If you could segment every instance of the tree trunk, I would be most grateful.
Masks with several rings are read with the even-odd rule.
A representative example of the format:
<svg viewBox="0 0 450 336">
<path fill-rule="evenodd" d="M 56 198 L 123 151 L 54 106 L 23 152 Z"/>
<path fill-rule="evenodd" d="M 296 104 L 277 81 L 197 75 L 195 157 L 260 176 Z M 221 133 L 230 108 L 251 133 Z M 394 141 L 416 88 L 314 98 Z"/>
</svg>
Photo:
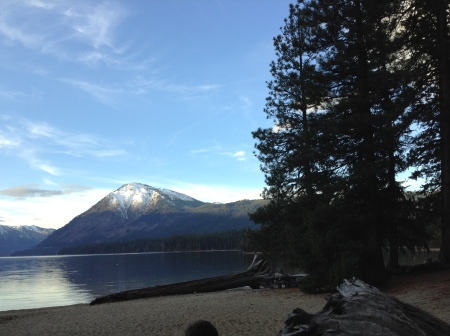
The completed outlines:
<svg viewBox="0 0 450 336">
<path fill-rule="evenodd" d="M 399 262 L 398 264 L 399 256 L 399 255 L 398 232 L 396 222 L 392 222 L 393 226 L 390 228 L 389 233 L 389 259 L 387 269 L 398 269 L 399 267 Z"/>
<path fill-rule="evenodd" d="M 280 336 L 299 335 L 317 336 L 326 335 L 358 335 L 373 336 L 377 335 L 392 336 L 448 336 L 450 332 L 450 325 L 427 313 L 418 308 L 394 298 L 359 280 L 345 281 L 338 289 L 339 294 L 333 295 L 322 310 L 316 314 L 310 314 L 299 308 L 295 309 L 288 317 L 285 323 L 285 328 L 280 332 Z"/>
<path fill-rule="evenodd" d="M 386 272 L 381 249 L 380 215 L 376 170 L 373 117 L 371 111 L 369 81 L 369 70 L 365 30 L 363 19 L 363 10 L 361 2 L 355 0 L 356 22 L 356 33 L 358 53 L 358 71 L 357 88 L 359 96 L 359 103 L 356 112 L 361 115 L 361 130 L 362 146 L 358 164 L 361 165 L 362 177 L 362 188 L 368 210 L 367 217 L 367 240 L 366 251 L 363 256 L 362 275 L 363 279 L 373 285 L 380 285 L 386 278 Z"/>
<path fill-rule="evenodd" d="M 97 298 L 90 303 L 90 305 L 123 301 L 138 299 L 161 296 L 187 294 L 218 291 L 246 286 L 254 288 L 259 287 L 265 276 L 268 274 L 269 270 L 265 261 L 260 261 L 256 262 L 256 257 L 251 266 L 244 272 L 234 274 L 215 277 L 197 280 L 166 285 L 125 291 Z"/>
</svg>

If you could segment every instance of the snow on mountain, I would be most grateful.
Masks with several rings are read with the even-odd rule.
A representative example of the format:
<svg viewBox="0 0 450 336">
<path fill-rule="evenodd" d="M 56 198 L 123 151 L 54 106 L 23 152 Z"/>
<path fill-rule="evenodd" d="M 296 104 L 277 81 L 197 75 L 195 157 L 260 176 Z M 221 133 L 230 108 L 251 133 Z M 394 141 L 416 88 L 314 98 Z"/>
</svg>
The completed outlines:
<svg viewBox="0 0 450 336">
<path fill-rule="evenodd" d="M 14 226 L 12 226 L 0 225 L 0 235 L 14 232 L 17 234 L 24 233 L 28 233 L 33 232 L 39 234 L 48 234 L 47 232 L 49 229 L 42 228 L 35 225 Z"/>
<path fill-rule="evenodd" d="M 179 199 L 184 201 L 188 201 L 193 202 L 191 201 L 196 201 L 195 199 L 184 194 L 180 193 L 167 189 L 161 189 L 161 191 L 173 199 Z"/>
<path fill-rule="evenodd" d="M 137 183 L 129 183 L 108 194 L 88 210 L 72 219 L 69 223 L 54 232 L 39 244 L 29 249 L 16 252 L 16 255 L 43 255 L 56 254 L 60 249 L 83 245 L 87 245 L 115 241 L 123 241 L 147 238 L 153 239 L 188 234 L 199 234 L 239 230 L 251 227 L 253 224 L 247 216 L 266 202 L 262 200 L 246 200 L 223 204 L 215 204 L 202 202 L 186 195 L 167 189 L 158 189 L 145 184 Z"/>
<path fill-rule="evenodd" d="M 135 217 L 144 212 L 149 206 L 157 204 L 161 199 L 165 199 L 168 201 L 174 201 L 179 200 L 187 202 L 197 201 L 195 199 L 183 194 L 167 189 L 160 189 L 139 183 L 131 183 L 123 185 L 123 186 L 107 195 L 107 199 L 109 200 L 109 207 L 120 213 L 123 218 L 128 218 L 132 212 L 134 218 Z"/>
<path fill-rule="evenodd" d="M 22 232 L 29 233 L 33 232 L 39 234 L 48 234 L 49 229 L 44 228 L 36 226 L 37 225 L 25 225 L 23 226 L 13 226 L 13 228 L 17 230 Z M 52 228 L 51 230 L 53 230 Z"/>
<path fill-rule="evenodd" d="M 16 251 L 26 249 L 38 244 L 42 241 L 55 230 L 53 229 L 42 228 L 34 225 L 28 226 L 12 226 L 0 225 L 0 256 L 10 255 L 12 253 Z"/>
</svg>

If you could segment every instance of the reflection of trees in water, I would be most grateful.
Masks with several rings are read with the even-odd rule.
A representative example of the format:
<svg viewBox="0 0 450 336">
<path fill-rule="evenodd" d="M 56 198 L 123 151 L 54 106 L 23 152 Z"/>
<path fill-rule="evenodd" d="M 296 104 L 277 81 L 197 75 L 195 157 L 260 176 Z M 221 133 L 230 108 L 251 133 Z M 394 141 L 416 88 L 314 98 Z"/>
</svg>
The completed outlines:
<svg viewBox="0 0 450 336">
<path fill-rule="evenodd" d="M 44 257 L 37 258 L 4 258 L 0 259 L 0 277 L 1 281 L 0 292 L 0 296 L 2 299 L 2 310 L 30 308 L 65 305 L 88 302 L 92 297 L 87 291 L 74 284 L 68 280 L 64 269 L 66 266 L 64 260 L 60 258 Z"/>
<path fill-rule="evenodd" d="M 221 251 L 219 252 L 194 252 L 172 253 L 97 255 L 0 258 L 0 296 L 2 300 L 2 306 L 0 310 L 19 309 L 87 303 L 97 297 L 125 290 L 147 287 L 222 275 L 245 270 L 250 264 L 252 260 L 252 255 L 238 252 Z"/>
<path fill-rule="evenodd" d="M 171 253 L 127 254 L 72 256 L 60 257 L 63 261 L 60 267 L 69 281 L 95 296 L 100 296 L 125 290 L 134 289 L 190 280 L 232 273 L 246 269 L 251 262 L 253 256 L 237 252 L 225 251 L 221 252 L 193 252 Z"/>
<path fill-rule="evenodd" d="M 430 257 L 433 261 L 437 261 L 439 254 L 439 252 L 435 252 L 435 251 L 428 253 L 424 251 L 422 252 L 418 252 L 415 254 L 411 254 L 410 252 L 402 253 L 399 254 L 399 265 L 415 265 L 422 264 L 428 261 Z M 389 257 L 389 252 L 387 251 L 383 251 L 383 255 L 385 263 L 386 264 L 387 264 Z"/>
</svg>

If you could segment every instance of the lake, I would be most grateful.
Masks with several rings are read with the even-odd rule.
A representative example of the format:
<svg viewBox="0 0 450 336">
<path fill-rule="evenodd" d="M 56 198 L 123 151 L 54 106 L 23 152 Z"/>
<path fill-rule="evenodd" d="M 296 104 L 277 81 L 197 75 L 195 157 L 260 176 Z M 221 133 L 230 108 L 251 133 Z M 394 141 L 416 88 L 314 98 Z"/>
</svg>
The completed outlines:
<svg viewBox="0 0 450 336">
<path fill-rule="evenodd" d="M 83 303 L 88 303 L 97 297 L 126 290 L 134 289 L 211 277 L 244 271 L 252 263 L 253 255 L 235 251 L 215 251 L 211 252 L 146 253 L 138 254 L 123 254 L 59 256 L 21 257 L 0 257 L 0 311 L 69 305 Z"/>
</svg>

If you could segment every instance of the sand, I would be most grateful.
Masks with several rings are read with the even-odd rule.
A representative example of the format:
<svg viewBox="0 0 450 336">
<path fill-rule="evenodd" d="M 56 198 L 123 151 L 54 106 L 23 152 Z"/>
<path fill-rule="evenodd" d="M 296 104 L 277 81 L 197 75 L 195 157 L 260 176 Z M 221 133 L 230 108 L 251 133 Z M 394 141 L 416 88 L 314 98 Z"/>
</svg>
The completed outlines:
<svg viewBox="0 0 450 336">
<path fill-rule="evenodd" d="M 213 293 L 172 296 L 90 306 L 85 304 L 70 306 L 0 312 L 0 335 L 118 335 L 129 335 L 182 336 L 187 325 L 195 320 L 202 319 L 211 321 L 219 331 L 220 336 L 255 335 L 276 335 L 283 328 L 286 317 L 294 308 L 299 307 L 311 313 L 321 310 L 330 294 L 307 295 L 296 289 L 238 289 Z M 450 324 L 450 270 L 446 270 L 412 277 L 401 277 L 389 280 L 381 289 L 385 292 L 426 311 Z"/>
</svg>

